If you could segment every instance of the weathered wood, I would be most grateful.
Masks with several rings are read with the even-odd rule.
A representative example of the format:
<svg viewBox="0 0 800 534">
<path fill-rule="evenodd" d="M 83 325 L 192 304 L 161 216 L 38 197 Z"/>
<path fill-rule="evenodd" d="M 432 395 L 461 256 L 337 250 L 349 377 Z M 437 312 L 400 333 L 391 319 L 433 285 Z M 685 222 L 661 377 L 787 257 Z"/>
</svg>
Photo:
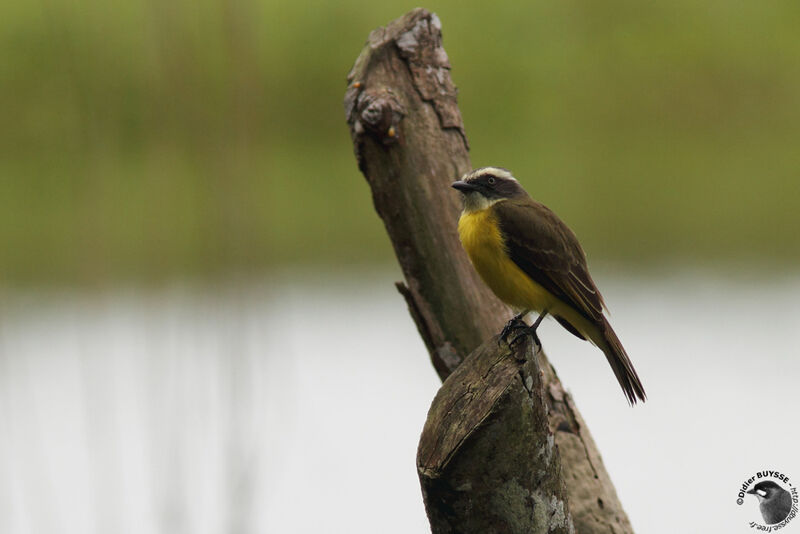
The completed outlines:
<svg viewBox="0 0 800 534">
<path fill-rule="evenodd" d="M 448 184 L 470 169 L 466 139 L 455 99 L 455 88 L 450 78 L 448 59 L 442 47 L 438 19 L 423 10 L 415 10 L 406 16 L 372 32 L 367 44 L 348 77 L 350 83 L 345 96 L 345 106 L 359 167 L 370 185 L 376 210 L 383 220 L 406 279 L 406 287 L 401 289 L 442 380 L 478 345 L 497 331 L 507 318 L 508 310 L 493 297 L 468 262 L 457 238 L 455 225 L 460 209 L 459 199 Z"/>
<path fill-rule="evenodd" d="M 437 16 L 418 8 L 371 33 L 349 76 L 344 105 L 358 165 L 371 187 L 375 208 L 385 224 L 406 281 L 398 284 L 434 364 L 444 383 L 431 408 L 418 450 L 418 470 L 433 532 L 570 532 L 570 524 L 579 533 L 627 533 L 632 531 L 589 433 L 575 407 L 543 353 L 511 353 L 506 345 L 491 341 L 511 314 L 479 279 L 458 241 L 456 227 L 460 206 L 457 194 L 448 186 L 471 168 L 467 140 L 457 103 L 448 58 L 441 44 L 441 26 Z"/>
<path fill-rule="evenodd" d="M 574 533 L 558 452 L 550 429 L 541 372 L 531 347 L 531 337 L 525 336 L 511 348 L 494 337 L 476 349 L 445 381 L 433 403 L 421 437 L 418 452 L 418 468 L 427 510 L 433 532 L 528 533 Z"/>
</svg>

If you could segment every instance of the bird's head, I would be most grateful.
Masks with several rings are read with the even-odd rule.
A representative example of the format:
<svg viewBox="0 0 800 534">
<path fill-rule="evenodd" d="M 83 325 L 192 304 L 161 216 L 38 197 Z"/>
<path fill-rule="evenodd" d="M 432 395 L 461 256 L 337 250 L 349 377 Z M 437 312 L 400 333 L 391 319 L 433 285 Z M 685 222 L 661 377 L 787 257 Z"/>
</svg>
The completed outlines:
<svg viewBox="0 0 800 534">
<path fill-rule="evenodd" d="M 525 191 L 509 171 L 505 169 L 496 167 L 484 167 L 468 172 L 460 180 L 453 183 L 452 187 L 460 191 L 464 201 L 465 211 L 476 211 L 484 209 L 499 201 L 519 196 L 526 195 Z"/>
<path fill-rule="evenodd" d="M 765 500 L 769 500 L 774 496 L 786 491 L 773 481 L 767 480 L 758 483 L 751 489 L 746 492 L 755 495 L 758 499 L 760 503 Z"/>
</svg>

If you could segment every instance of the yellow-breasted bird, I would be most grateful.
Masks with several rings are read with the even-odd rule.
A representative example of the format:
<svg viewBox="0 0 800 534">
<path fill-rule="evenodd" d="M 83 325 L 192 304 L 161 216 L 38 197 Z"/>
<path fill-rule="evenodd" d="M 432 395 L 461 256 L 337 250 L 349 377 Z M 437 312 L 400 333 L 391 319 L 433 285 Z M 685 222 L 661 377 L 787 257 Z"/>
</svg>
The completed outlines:
<svg viewBox="0 0 800 534">
<path fill-rule="evenodd" d="M 510 328 L 529 312 L 536 311 L 541 314 L 527 330 L 534 335 L 541 321 L 549 314 L 575 336 L 590 341 L 603 351 L 630 404 L 647 399 L 644 388 L 620 341 L 603 313 L 606 304 L 588 272 L 585 255 L 574 233 L 547 207 L 532 199 L 507 169 L 493 167 L 484 167 L 472 171 L 451 185 L 462 193 L 464 207 L 458 225 L 460 239 L 473 265 L 483 280 L 500 299 L 520 312 L 503 330 L 504 337 Z"/>
</svg>

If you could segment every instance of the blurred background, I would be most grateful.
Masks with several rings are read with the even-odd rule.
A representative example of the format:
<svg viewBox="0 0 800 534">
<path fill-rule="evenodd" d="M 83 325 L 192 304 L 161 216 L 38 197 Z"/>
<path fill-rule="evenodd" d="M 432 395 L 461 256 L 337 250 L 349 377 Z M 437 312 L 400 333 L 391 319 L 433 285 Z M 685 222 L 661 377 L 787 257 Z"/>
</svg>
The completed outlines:
<svg viewBox="0 0 800 534">
<path fill-rule="evenodd" d="M 417 438 L 438 382 L 393 282 L 401 275 L 354 158 L 341 107 L 346 75 L 370 31 L 416 6 L 399 2 L 183 1 L 13 1 L 4 4 L 0 18 L 0 326 L 0 532 L 424 532 L 428 529 L 413 465 Z M 589 424 L 634 526 L 639 532 L 745 531 L 758 516 L 755 502 L 734 503 L 740 483 L 758 469 L 772 468 L 800 477 L 796 455 L 800 325 L 800 3 L 591 1 L 468 4 L 437 0 L 423 6 L 439 14 L 475 164 L 509 167 L 532 195 L 550 206 L 578 233 L 613 314 L 612 319 L 648 389 L 650 403 L 629 410 L 599 352 L 550 323 L 541 339 Z M 685 492 L 702 479 L 703 496 Z"/>
</svg>

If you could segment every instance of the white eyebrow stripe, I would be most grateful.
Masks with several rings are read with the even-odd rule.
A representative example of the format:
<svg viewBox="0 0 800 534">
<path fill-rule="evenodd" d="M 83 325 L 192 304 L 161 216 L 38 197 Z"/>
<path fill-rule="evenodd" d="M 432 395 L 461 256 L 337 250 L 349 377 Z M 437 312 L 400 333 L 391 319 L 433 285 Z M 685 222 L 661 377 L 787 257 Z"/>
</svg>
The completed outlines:
<svg viewBox="0 0 800 534">
<path fill-rule="evenodd" d="M 516 179 L 508 170 L 496 167 L 482 167 L 469 172 L 461 179 L 464 181 L 471 181 L 479 178 L 482 176 L 490 174 L 499 178 L 516 181 Z"/>
</svg>

